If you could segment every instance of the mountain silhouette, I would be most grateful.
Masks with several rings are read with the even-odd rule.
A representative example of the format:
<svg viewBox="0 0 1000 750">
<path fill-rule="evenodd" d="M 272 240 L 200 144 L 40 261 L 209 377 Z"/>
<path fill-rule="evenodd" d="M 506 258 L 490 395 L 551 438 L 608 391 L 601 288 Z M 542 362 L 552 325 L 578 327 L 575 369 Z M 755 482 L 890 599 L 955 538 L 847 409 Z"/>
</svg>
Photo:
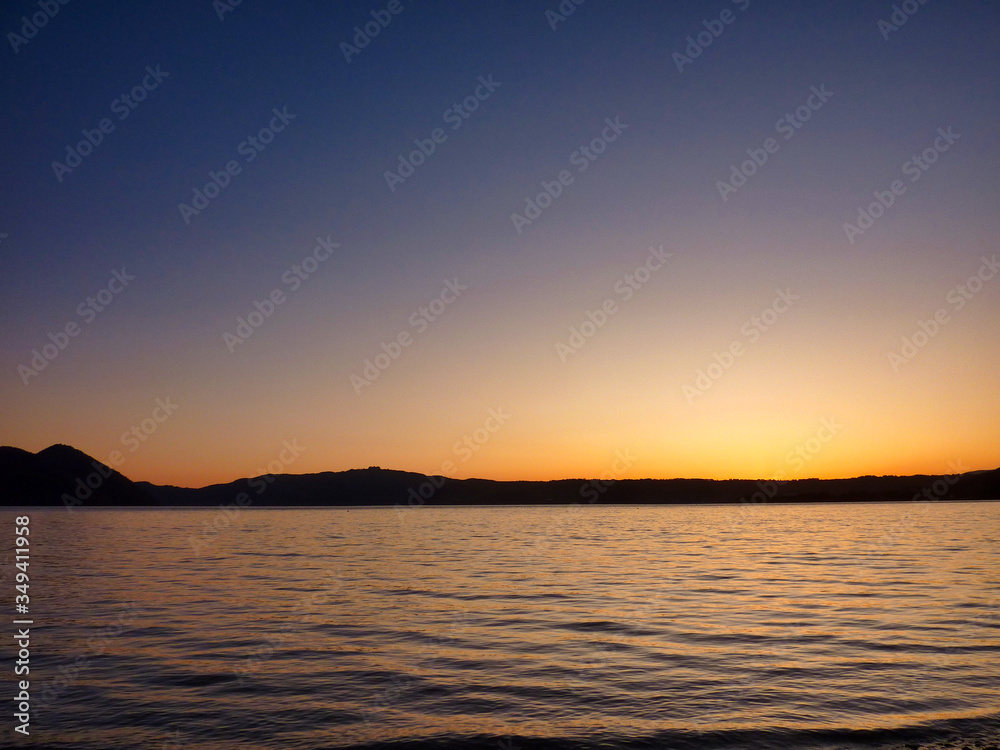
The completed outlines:
<svg viewBox="0 0 1000 750">
<path fill-rule="evenodd" d="M 296 475 L 263 475 L 195 489 L 133 481 L 82 452 L 67 445 L 54 445 L 36 454 L 14 447 L 0 447 L 0 506 L 65 506 L 69 508 L 99 506 L 234 506 L 244 507 L 394 505 L 413 507 L 426 505 L 641 504 L 803 502 L 860 502 L 926 500 L 1000 500 L 1000 469 L 952 475 L 876 476 L 829 480 L 806 479 L 778 482 L 767 480 L 649 479 L 602 480 L 502 481 L 479 479 L 456 479 L 371 467 L 364 469 Z"/>
<path fill-rule="evenodd" d="M 14 447 L 0 446 L 0 505 L 11 506 L 87 505 L 104 506 L 143 506 L 159 504 L 157 500 L 138 485 L 123 475 L 71 446 L 56 444 L 34 454 Z"/>
</svg>

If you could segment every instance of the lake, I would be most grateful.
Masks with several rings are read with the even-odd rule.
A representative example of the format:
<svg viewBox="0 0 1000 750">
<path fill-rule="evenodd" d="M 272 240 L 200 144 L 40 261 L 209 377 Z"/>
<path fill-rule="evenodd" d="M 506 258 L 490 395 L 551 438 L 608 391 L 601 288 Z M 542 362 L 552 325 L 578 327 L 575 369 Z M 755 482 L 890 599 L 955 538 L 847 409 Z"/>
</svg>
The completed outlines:
<svg viewBox="0 0 1000 750">
<path fill-rule="evenodd" d="M 317 748 L 709 748 L 1000 747 L 1000 502 L 710 506 L 462 507 L 202 510 L 31 510 L 31 740 L 5 729 L 4 745 L 54 748 L 312 749 Z M 8 556 L 2 574 L 12 602 L 15 570 Z M 4 510 L 9 540 L 21 511 Z"/>
</svg>

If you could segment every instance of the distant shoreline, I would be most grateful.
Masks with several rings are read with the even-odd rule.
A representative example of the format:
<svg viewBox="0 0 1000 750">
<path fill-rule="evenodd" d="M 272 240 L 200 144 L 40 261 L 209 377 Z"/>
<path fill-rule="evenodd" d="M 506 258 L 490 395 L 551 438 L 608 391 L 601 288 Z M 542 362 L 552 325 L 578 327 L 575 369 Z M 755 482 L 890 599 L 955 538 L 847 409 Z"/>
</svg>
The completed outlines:
<svg viewBox="0 0 1000 750">
<path fill-rule="evenodd" d="M 0 507 L 62 507 L 72 510 L 88 507 L 171 507 L 184 508 L 217 507 L 239 510 L 255 507 L 386 507 L 409 509 L 426 506 L 459 506 L 722 505 L 969 501 L 994 501 L 1000 498 L 1000 469 L 946 475 L 866 476 L 847 479 L 729 480 L 695 479 L 618 479 L 614 478 L 504 481 L 480 479 L 458 479 L 371 467 L 337 472 L 261 475 L 195 489 L 136 482 L 75 448 L 57 444 L 35 454 L 14 447 L 0 447 Z"/>
<path fill-rule="evenodd" d="M 502 503 L 454 504 L 438 504 L 428 503 L 420 507 L 439 509 L 464 508 L 597 508 L 704 507 L 784 506 L 861 504 L 865 505 L 940 504 L 1000 503 L 1000 498 L 982 499 L 957 499 L 930 501 L 922 500 L 821 500 L 781 501 L 754 503 L 744 502 L 666 502 L 569 504 L 565 503 L 535 504 Z M 138 505 L 134 506 L 96 505 L 91 504 L 74 509 L 82 512 L 121 511 L 215 511 L 218 507 L 203 505 Z M 395 510 L 387 504 L 363 505 L 276 505 L 257 504 L 241 509 L 249 511 L 280 510 L 294 511 L 299 510 L 365 510 L 378 509 Z M 51 505 L 0 506 L 1 510 L 12 512 L 31 510 L 64 512 L 64 508 Z"/>
</svg>

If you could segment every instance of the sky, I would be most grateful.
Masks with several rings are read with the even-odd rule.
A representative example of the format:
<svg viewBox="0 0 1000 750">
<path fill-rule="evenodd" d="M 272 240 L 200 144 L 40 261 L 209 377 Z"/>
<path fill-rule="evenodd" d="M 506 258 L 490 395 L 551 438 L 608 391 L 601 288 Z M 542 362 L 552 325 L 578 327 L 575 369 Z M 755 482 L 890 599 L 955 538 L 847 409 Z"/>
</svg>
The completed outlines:
<svg viewBox="0 0 1000 750">
<path fill-rule="evenodd" d="M 372 466 L 451 476 L 515 479 L 675 477 L 752 478 L 944 473 L 1000 467 L 1000 288 L 999 247 L 1000 7 L 986 2 L 767 3 L 762 0 L 450 3 L 421 0 L 288 4 L 265 0 L 139 4 L 12 0 L 0 14 L 0 171 L 0 443 L 35 451 L 57 442 L 73 445 L 134 479 L 194 487 L 274 471 L 301 473 Z"/>
</svg>

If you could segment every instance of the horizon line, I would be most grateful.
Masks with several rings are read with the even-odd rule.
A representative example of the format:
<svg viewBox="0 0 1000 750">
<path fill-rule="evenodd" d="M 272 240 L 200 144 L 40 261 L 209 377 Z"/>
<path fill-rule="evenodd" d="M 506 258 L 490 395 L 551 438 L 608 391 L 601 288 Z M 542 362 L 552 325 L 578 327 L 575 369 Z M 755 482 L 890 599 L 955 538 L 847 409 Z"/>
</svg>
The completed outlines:
<svg viewBox="0 0 1000 750">
<path fill-rule="evenodd" d="M 281 472 L 243 475 L 232 479 L 199 486 L 187 486 L 169 483 L 159 483 L 143 479 L 135 479 L 107 463 L 68 443 L 54 443 L 37 452 L 11 445 L 5 445 L 0 448 L 11 448 L 35 455 L 53 448 L 68 448 L 84 455 L 92 461 L 120 474 L 133 482 L 149 484 L 154 486 L 196 490 L 222 486 L 266 476 L 313 476 L 321 474 L 334 474 L 375 470 L 380 471 L 414 475 L 427 478 L 442 478 L 446 481 L 482 481 L 502 483 L 541 483 L 578 481 L 583 483 L 594 482 L 611 483 L 637 481 L 679 481 L 784 483 L 793 482 L 816 481 L 826 482 L 849 481 L 867 478 L 902 478 L 960 476 L 1000 470 L 1000 466 L 981 469 L 970 468 L 964 471 L 948 473 L 878 474 L 871 473 L 833 477 L 810 476 L 806 477 L 737 477 L 715 478 L 688 476 L 648 477 L 566 477 L 547 479 L 497 479 L 477 476 L 462 478 L 405 469 L 384 468 L 380 465 L 374 464 L 364 467 L 353 467 L 346 469 L 324 469 L 317 471 L 298 473 Z M 612 473 L 606 470 L 603 474 Z"/>
</svg>

